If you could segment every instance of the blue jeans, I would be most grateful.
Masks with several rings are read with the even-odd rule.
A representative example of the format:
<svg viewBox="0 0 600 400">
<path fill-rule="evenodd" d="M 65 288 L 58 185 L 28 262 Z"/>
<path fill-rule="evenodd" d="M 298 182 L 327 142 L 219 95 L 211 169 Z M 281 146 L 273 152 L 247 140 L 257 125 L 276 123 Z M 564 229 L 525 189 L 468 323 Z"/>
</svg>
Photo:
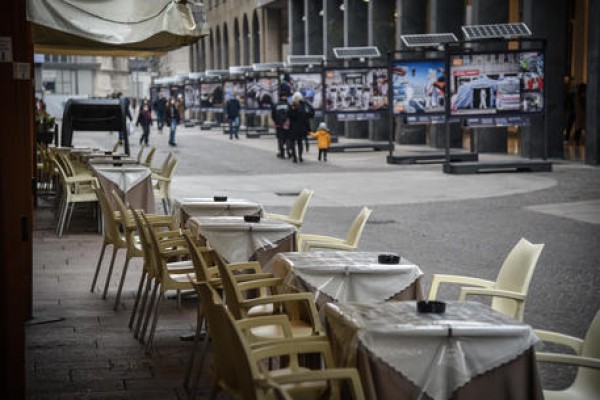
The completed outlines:
<svg viewBox="0 0 600 400">
<path fill-rule="evenodd" d="M 157 128 L 160 130 L 162 130 L 164 125 L 164 119 L 165 117 L 164 112 L 157 112 Z"/>
<path fill-rule="evenodd" d="M 176 133 L 177 123 L 173 118 L 171 121 L 170 127 L 169 144 L 175 144 L 176 142 Z"/>
<path fill-rule="evenodd" d="M 234 135 L 237 138 L 239 138 L 238 134 L 240 123 L 240 118 L 239 116 L 233 119 L 229 118 L 229 129 L 230 139 L 232 139 Z"/>
</svg>

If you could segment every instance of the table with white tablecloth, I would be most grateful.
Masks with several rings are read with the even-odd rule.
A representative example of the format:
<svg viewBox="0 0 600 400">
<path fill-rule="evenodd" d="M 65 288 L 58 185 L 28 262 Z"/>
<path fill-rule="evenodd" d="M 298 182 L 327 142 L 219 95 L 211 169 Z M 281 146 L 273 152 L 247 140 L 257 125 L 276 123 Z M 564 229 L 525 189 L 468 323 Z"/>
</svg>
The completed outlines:
<svg viewBox="0 0 600 400">
<path fill-rule="evenodd" d="M 113 166 L 98 165 L 94 164 L 93 169 L 103 190 L 114 209 L 118 211 L 118 206 L 114 200 L 112 194 L 112 190 L 115 190 L 126 204 L 129 203 L 133 208 L 143 210 L 147 213 L 155 213 L 155 200 L 151 178 L 151 172 L 149 168 L 142 166 L 121 166 L 117 167 Z"/>
<path fill-rule="evenodd" d="M 315 293 L 315 299 L 319 309 L 324 303 L 333 302 L 377 302 L 389 300 L 417 300 L 423 298 L 420 279 L 423 274 L 418 266 L 401 256 L 398 264 L 380 264 L 378 260 L 379 252 L 371 252 L 318 251 L 320 252 L 301 252 L 279 253 L 270 261 L 265 270 L 274 273 L 295 289 L 301 291 L 307 291 Z"/>
<path fill-rule="evenodd" d="M 190 229 L 217 251 L 229 263 L 257 260 L 264 266 L 276 253 L 296 250 L 296 229 L 293 225 L 277 219 L 261 218 L 259 222 L 246 222 L 242 216 L 224 216 L 220 217 L 190 217 L 189 222 Z"/>
<path fill-rule="evenodd" d="M 358 368 L 368 399 L 426 400 L 482 400 L 530 400 L 543 399 L 533 347 L 538 340 L 530 326 L 495 311 L 485 304 L 470 302 L 448 302 L 444 314 L 418 313 L 415 301 L 400 302 L 327 304 L 324 310 L 326 324 L 337 362 L 340 366 L 353 366 Z"/>
<path fill-rule="evenodd" d="M 257 202 L 249 200 L 232 198 L 228 198 L 224 201 L 215 201 L 213 197 L 200 197 L 198 198 L 182 198 L 174 200 L 173 209 L 173 215 L 179 218 L 180 226 L 186 226 L 189 218 L 199 216 L 226 216 L 263 215 L 263 209 L 261 204 Z"/>
</svg>

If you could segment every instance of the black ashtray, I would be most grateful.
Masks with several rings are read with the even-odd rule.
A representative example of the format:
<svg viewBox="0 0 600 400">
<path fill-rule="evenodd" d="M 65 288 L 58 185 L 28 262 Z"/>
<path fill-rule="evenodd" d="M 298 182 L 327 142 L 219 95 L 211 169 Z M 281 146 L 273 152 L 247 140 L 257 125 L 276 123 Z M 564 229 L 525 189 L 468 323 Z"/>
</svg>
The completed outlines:
<svg viewBox="0 0 600 400">
<path fill-rule="evenodd" d="M 260 215 L 244 215 L 244 220 L 245 222 L 256 223 L 260 221 Z"/>
<path fill-rule="evenodd" d="M 216 202 L 226 202 L 228 198 L 227 196 L 214 196 L 213 199 Z"/>
<path fill-rule="evenodd" d="M 427 301 L 423 300 L 417 302 L 417 311 L 420 313 L 431 313 L 440 314 L 445 312 L 446 307 L 446 303 L 441 301 Z"/>
<path fill-rule="evenodd" d="M 112 159 L 115 160 L 121 160 L 121 156 L 113 156 Z"/>
<path fill-rule="evenodd" d="M 112 152 L 110 151 L 105 151 L 104 154 L 107 155 L 112 155 Z"/>
<path fill-rule="evenodd" d="M 381 264 L 399 264 L 400 260 L 400 256 L 399 256 L 395 254 L 381 254 L 379 255 L 378 256 L 378 263 Z"/>
</svg>

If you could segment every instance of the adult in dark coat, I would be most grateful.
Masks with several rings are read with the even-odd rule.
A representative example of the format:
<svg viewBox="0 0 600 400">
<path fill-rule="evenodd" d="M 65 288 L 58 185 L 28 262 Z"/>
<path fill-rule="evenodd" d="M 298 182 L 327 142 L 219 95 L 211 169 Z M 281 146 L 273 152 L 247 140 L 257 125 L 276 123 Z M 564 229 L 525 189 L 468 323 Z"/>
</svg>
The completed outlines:
<svg viewBox="0 0 600 400">
<path fill-rule="evenodd" d="M 286 155 L 286 147 L 287 149 L 287 153 L 291 158 L 291 149 L 294 145 L 290 141 L 289 124 L 288 113 L 289 109 L 289 105 L 287 101 L 287 97 L 285 95 L 281 95 L 278 103 L 272 106 L 271 116 L 275 125 L 278 148 L 278 157 L 283 159 Z"/>
<path fill-rule="evenodd" d="M 303 142 L 310 130 L 310 120 L 303 107 L 303 96 L 297 91 L 292 97 L 292 103 L 288 112 L 288 116 L 290 120 L 290 134 L 292 142 L 292 152 L 293 162 L 297 164 L 298 160 L 303 163 L 302 153 L 303 155 Z"/>
</svg>

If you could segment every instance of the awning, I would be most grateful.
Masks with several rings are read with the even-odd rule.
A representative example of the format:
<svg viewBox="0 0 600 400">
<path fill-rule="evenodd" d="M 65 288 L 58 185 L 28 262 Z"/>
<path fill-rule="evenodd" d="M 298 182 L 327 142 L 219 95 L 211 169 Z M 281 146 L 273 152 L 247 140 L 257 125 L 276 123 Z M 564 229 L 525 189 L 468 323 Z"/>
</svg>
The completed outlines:
<svg viewBox="0 0 600 400">
<path fill-rule="evenodd" d="M 28 0 L 27 18 L 31 23 L 35 53 L 75 55 L 136 56 L 147 56 L 160 54 L 194 43 L 208 32 L 203 4 L 181 0 Z"/>
</svg>

